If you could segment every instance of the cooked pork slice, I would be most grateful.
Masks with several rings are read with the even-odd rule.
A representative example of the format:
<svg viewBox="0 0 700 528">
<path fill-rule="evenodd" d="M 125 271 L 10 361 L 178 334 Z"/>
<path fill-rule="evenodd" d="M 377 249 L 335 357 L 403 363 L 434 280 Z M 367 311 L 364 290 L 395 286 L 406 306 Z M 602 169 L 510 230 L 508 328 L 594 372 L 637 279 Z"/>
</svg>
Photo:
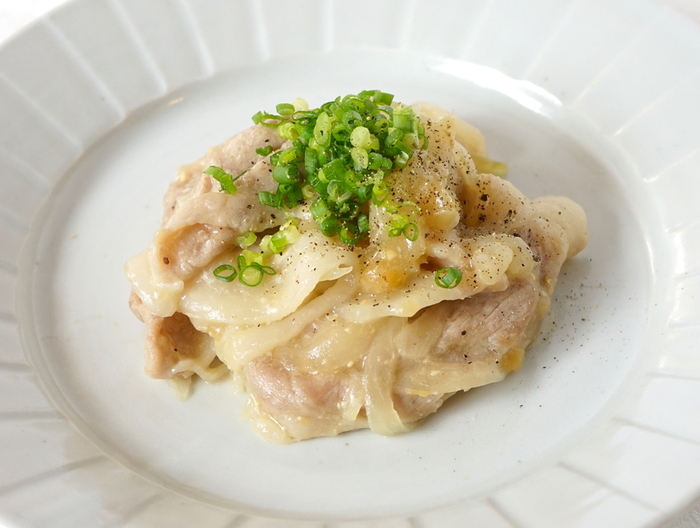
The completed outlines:
<svg viewBox="0 0 700 528">
<path fill-rule="evenodd" d="M 535 333 L 535 326 L 547 311 L 549 306 L 547 297 L 543 295 L 536 281 L 531 279 L 511 283 L 507 290 L 500 292 L 486 292 L 463 300 L 450 302 L 453 312 L 447 317 L 441 338 L 436 345 L 433 355 L 434 359 L 440 361 L 468 363 L 472 361 L 496 361 L 508 351 L 527 348 Z"/>
<path fill-rule="evenodd" d="M 259 148 L 269 144 L 274 150 L 278 150 L 284 143 L 273 128 L 258 125 L 250 128 L 232 137 L 222 144 L 209 150 L 207 154 L 198 160 L 179 169 L 177 178 L 173 181 L 163 199 L 163 224 L 167 224 L 180 206 L 187 203 L 193 197 L 219 189 L 218 183 L 209 176 L 202 173 L 210 166 L 216 166 L 234 176 L 238 176 L 253 168 L 256 163 L 266 159 L 255 152 Z M 243 183 L 237 181 L 237 186 Z M 264 182 L 255 182 L 260 184 Z"/>
<path fill-rule="evenodd" d="M 212 260 L 227 249 L 233 244 L 238 233 L 230 228 L 219 228 L 206 224 L 194 224 L 175 231 L 160 230 L 156 235 L 153 246 L 153 262 L 161 277 L 166 277 L 173 281 L 190 279 Z"/>
<path fill-rule="evenodd" d="M 503 233 L 520 237 L 528 244 L 536 259 L 540 263 L 538 272 L 541 282 L 552 291 L 554 287 L 554 282 L 564 261 L 581 251 L 587 243 L 588 233 L 586 226 L 586 216 L 581 206 L 566 197 L 545 197 L 530 201 L 512 183 L 492 175 L 470 173 L 464 195 L 463 220 L 465 226 L 472 232 Z"/>
<path fill-rule="evenodd" d="M 377 122 L 395 129 L 384 139 L 380 127 L 370 134 L 371 116 L 364 116 L 348 138 L 334 128 L 324 129 L 321 113 L 312 129 L 294 128 L 295 141 L 279 138 L 278 129 L 256 124 L 181 169 L 165 195 L 162 222 L 150 248 L 129 260 L 125 269 L 132 286 L 131 309 L 147 325 L 146 372 L 151 377 L 183 381 L 196 374 L 208 381 L 227 373 L 249 394 L 246 412 L 258 433 L 268 440 L 285 443 L 365 428 L 386 436 L 407 432 L 456 393 L 502 380 L 508 373 L 519 369 L 546 313 L 563 263 L 585 247 L 588 235 L 584 210 L 565 196 L 530 199 L 504 178 L 478 172 L 499 165 L 488 158 L 482 133 L 438 107 L 423 104 L 420 117 L 400 104 Z M 302 196 L 306 198 L 278 209 L 260 203 L 261 192 L 276 193 L 280 196 Z M 234 178 L 235 192 L 224 192 L 217 178 L 204 172 L 214 166 Z M 264 156 L 255 151 L 267 146 L 286 155 Z"/>
<path fill-rule="evenodd" d="M 353 382 L 346 369 L 312 374 L 295 371 L 292 362 L 285 367 L 276 358 L 274 353 L 251 363 L 246 370 L 248 389 L 257 412 L 252 414 L 253 419 L 269 425 L 262 435 L 277 441 L 295 441 L 315 436 L 331 435 L 367 426 L 368 420 L 374 431 L 390 434 L 407 430 L 440 407 L 444 401 L 455 393 L 502 380 L 508 373 L 521 367 L 526 349 L 533 341 L 542 320 L 548 312 L 552 293 L 563 262 L 583 247 L 586 239 L 585 216 L 579 207 L 566 199 L 555 199 L 537 204 L 515 193 L 512 186 L 495 183 L 489 191 L 511 210 L 515 201 L 520 209 L 515 223 L 506 210 L 498 222 L 497 207 L 480 209 L 493 219 L 486 232 L 503 233 L 515 229 L 515 234 L 527 242 L 536 260 L 535 267 L 524 276 L 506 278 L 501 289 L 485 291 L 461 300 L 446 301 L 426 308 L 407 323 L 387 323 L 380 331 L 384 338 L 372 337 L 365 353 L 362 392 Z M 378 347 L 384 366 L 383 389 L 377 390 L 375 380 L 368 380 L 368 359 Z M 340 403 L 352 388 L 354 401 L 363 400 L 363 405 L 351 420 Z M 375 334 L 375 328 L 369 328 L 362 332 L 364 341 Z M 483 233 L 482 226 L 476 226 L 471 232 Z M 378 398 L 383 405 L 367 406 Z M 483 175 L 483 181 L 496 178 Z"/>
<path fill-rule="evenodd" d="M 272 169 L 268 158 L 261 158 L 244 173 L 230 173 L 235 179 L 236 193 L 230 194 L 220 191 L 220 184 L 209 175 L 201 172 L 187 177 L 200 178 L 200 183 L 193 193 L 187 196 L 178 203 L 162 224 L 165 229 L 174 230 L 196 223 L 202 223 L 220 227 L 229 227 L 239 232 L 262 230 L 279 225 L 281 215 L 279 210 L 259 203 L 257 195 L 261 191 L 274 192 L 278 185 L 270 174 Z"/>
<path fill-rule="evenodd" d="M 270 175 L 272 169 L 268 158 L 254 152 L 262 145 L 269 145 L 276 149 L 282 145 L 280 138 L 266 126 L 255 126 L 232 138 L 227 142 L 213 149 L 201 159 L 183 168 L 165 196 L 163 223 L 153 243 L 153 273 L 163 282 L 189 279 L 231 245 L 239 235 L 252 231 L 259 232 L 282 225 L 284 218 L 279 210 L 259 203 L 256 195 L 261 191 L 273 192 L 277 185 Z M 202 172 L 212 165 L 216 166 L 236 177 L 235 183 L 237 190 L 234 194 L 222 193 L 220 184 L 211 176 Z"/>
<path fill-rule="evenodd" d="M 252 361 L 245 367 L 246 387 L 250 395 L 249 406 L 254 407 L 252 414 L 258 428 L 267 428 L 266 436 L 279 442 L 296 441 L 321 436 L 331 436 L 354 429 L 367 427 L 366 419 L 360 412 L 363 401 L 357 381 L 358 377 L 348 370 L 327 375 L 299 372 L 286 368 L 272 356 L 268 355 Z"/>
<path fill-rule="evenodd" d="M 411 394 L 398 390 L 392 394 L 392 403 L 398 415 L 403 422 L 407 424 L 417 424 L 426 417 L 437 411 L 448 398 L 455 393 L 423 394 Z"/>
<path fill-rule="evenodd" d="M 176 312 L 172 316 L 164 317 L 155 316 L 150 312 L 137 295 L 132 294 L 129 301 L 130 307 L 133 313 L 146 324 L 147 332 L 145 351 L 145 372 L 149 377 L 159 379 L 169 379 L 179 372 L 196 372 L 206 378 L 205 372 L 216 356 L 212 339 L 209 335 L 196 330 L 186 315 Z"/>
<path fill-rule="evenodd" d="M 534 337 L 538 326 L 548 309 L 548 298 L 534 278 L 512 283 L 507 290 L 500 292 L 485 292 L 465 300 L 448 302 L 428 308 L 417 317 L 415 322 L 395 325 L 396 330 L 389 331 L 388 349 L 380 349 L 387 370 L 381 378 L 387 387 L 385 394 L 394 409 L 383 409 L 375 401 L 375 430 L 385 425 L 387 433 L 392 433 L 391 416 L 407 430 L 435 411 L 454 393 L 502 380 L 508 372 L 520 369 L 525 351 Z M 296 441 L 319 436 L 329 436 L 368 426 L 367 415 L 373 412 L 367 406 L 368 398 L 381 398 L 371 374 L 344 366 L 328 372 L 302 372 L 272 353 L 250 362 L 244 370 L 250 396 L 251 416 L 259 431 L 267 438 L 279 442 Z M 421 324 L 431 324 L 439 338 L 433 347 L 422 347 L 422 353 L 409 349 L 401 350 L 399 332 L 412 333 L 416 343 L 425 337 Z M 372 346 L 386 346 L 375 341 Z"/>
</svg>

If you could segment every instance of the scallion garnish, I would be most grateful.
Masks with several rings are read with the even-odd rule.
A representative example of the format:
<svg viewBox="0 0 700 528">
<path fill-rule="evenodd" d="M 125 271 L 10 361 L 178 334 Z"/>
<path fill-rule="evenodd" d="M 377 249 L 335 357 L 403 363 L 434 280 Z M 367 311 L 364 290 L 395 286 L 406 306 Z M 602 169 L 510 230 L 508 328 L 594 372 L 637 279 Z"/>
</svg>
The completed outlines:
<svg viewBox="0 0 700 528">
<path fill-rule="evenodd" d="M 460 283 L 462 279 L 462 272 L 458 269 L 454 267 L 445 267 L 435 271 L 435 281 L 437 285 L 443 288 L 450 289 L 457 287 Z"/>
<path fill-rule="evenodd" d="M 415 222 L 410 222 L 403 228 L 402 234 L 410 241 L 414 242 L 418 239 L 420 232 L 418 227 Z"/>
<path fill-rule="evenodd" d="M 274 149 L 271 145 L 266 145 L 268 146 L 261 147 L 256 149 L 255 151 L 258 155 L 262 156 L 266 156 L 272 153 Z"/>
<path fill-rule="evenodd" d="M 275 275 L 276 271 L 271 267 L 263 264 L 263 254 L 244 249 L 237 259 L 238 271 L 233 264 L 222 264 L 214 269 L 213 274 L 217 279 L 226 282 L 231 282 L 238 277 L 239 282 L 247 286 L 253 287 L 259 285 L 262 281 L 265 275 Z"/>
<path fill-rule="evenodd" d="M 237 277 L 238 273 L 234 266 L 229 264 L 223 264 L 214 269 L 213 274 L 217 279 L 226 282 L 232 282 Z"/>
<path fill-rule="evenodd" d="M 245 249 L 250 246 L 254 244 L 257 240 L 257 236 L 254 232 L 250 231 L 238 237 L 237 240 L 238 245 L 243 249 Z"/>
<path fill-rule="evenodd" d="M 418 239 L 420 232 L 417 224 L 409 219 L 409 217 L 403 214 L 394 214 L 390 223 L 388 230 L 388 236 L 393 237 L 404 235 L 407 240 L 414 241 Z"/>
<path fill-rule="evenodd" d="M 292 219 L 283 224 L 277 232 L 273 234 L 264 236 L 260 243 L 260 248 L 264 255 L 279 254 L 283 252 L 287 247 L 297 241 L 301 235 L 297 227 L 296 222 Z"/>
<path fill-rule="evenodd" d="M 313 110 L 298 102 L 276 105 L 277 115 L 259 111 L 253 117 L 254 123 L 275 128 L 280 136 L 291 141 L 289 148 L 271 154 L 270 163 L 274 166 L 272 175 L 279 186 L 274 193 L 266 191 L 258 193 L 259 203 L 278 208 L 292 208 L 308 200 L 312 216 L 326 237 L 339 235 L 343 243 L 356 244 L 369 230 L 365 204 L 371 199 L 375 205 L 382 205 L 391 193 L 384 179 L 393 169 L 405 167 L 416 149 L 426 148 L 427 142 L 424 128 L 411 106 L 393 105 L 393 95 L 376 90 L 337 98 Z M 417 224 L 406 221 L 398 234 L 403 233 L 410 241 L 419 235 Z"/>
<path fill-rule="evenodd" d="M 273 275 L 277 272 L 271 267 L 262 265 L 257 262 L 253 262 L 240 270 L 239 277 L 239 281 L 246 286 L 254 287 L 260 284 L 266 274 Z"/>
<path fill-rule="evenodd" d="M 236 177 L 216 166 L 211 166 L 202 172 L 212 176 L 216 181 L 220 183 L 221 188 L 220 190 L 229 194 L 233 194 L 237 192 L 235 182 L 242 174 Z"/>
</svg>

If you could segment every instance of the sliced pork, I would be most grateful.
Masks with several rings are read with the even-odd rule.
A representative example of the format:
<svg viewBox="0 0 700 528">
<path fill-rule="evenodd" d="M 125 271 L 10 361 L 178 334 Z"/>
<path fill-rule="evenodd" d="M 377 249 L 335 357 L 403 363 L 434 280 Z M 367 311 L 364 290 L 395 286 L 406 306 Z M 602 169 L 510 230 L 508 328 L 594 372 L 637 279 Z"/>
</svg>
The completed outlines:
<svg viewBox="0 0 700 528">
<path fill-rule="evenodd" d="M 165 196 L 163 221 L 151 248 L 129 260 L 125 268 L 133 289 L 131 309 L 147 325 L 146 374 L 155 378 L 188 379 L 195 375 L 211 380 L 228 373 L 240 381 L 250 397 L 245 413 L 260 436 L 281 443 L 334 435 L 362 427 L 387 436 L 409 431 L 453 394 L 498 381 L 520 367 L 546 313 L 563 263 L 585 248 L 588 236 L 584 211 L 565 196 L 529 199 L 503 178 L 479 172 L 474 161 L 487 157 L 483 138 L 477 130 L 434 106 L 424 104 L 422 118 L 429 141 L 403 168 L 393 171 L 386 179 L 396 211 L 370 201 L 366 207 L 371 230 L 366 241 L 349 245 L 322 234 L 311 216 L 307 201 L 285 211 L 259 203 L 258 192 L 276 190 L 269 156 L 255 151 L 269 145 L 274 152 L 289 146 L 271 127 L 256 125 L 209 152 L 203 158 L 183 168 Z M 264 254 L 271 235 L 278 232 L 295 234 L 283 251 L 268 253 L 263 263 L 268 271 L 256 287 L 215 277 L 215 270 L 235 268 L 244 254 Z M 204 172 L 213 165 L 237 177 L 235 194 L 223 193 L 219 182 Z M 412 218 L 413 236 L 396 236 L 389 233 L 398 213 Z M 458 284 L 440 285 L 435 273 L 451 268 L 461 272 Z"/>
</svg>

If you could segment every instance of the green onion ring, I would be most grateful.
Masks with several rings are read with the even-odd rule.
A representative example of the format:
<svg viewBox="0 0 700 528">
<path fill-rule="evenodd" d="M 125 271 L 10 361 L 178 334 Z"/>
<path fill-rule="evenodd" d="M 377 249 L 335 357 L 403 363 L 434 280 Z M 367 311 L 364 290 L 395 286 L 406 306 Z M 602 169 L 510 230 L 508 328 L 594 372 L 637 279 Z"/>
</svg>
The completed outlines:
<svg viewBox="0 0 700 528">
<path fill-rule="evenodd" d="M 214 269 L 213 274 L 218 280 L 225 282 L 231 282 L 235 279 L 238 274 L 234 266 L 229 264 L 223 264 Z"/>
<path fill-rule="evenodd" d="M 418 239 L 420 231 L 416 223 L 411 222 L 404 227 L 402 231 L 405 237 L 410 241 L 414 242 Z"/>
<path fill-rule="evenodd" d="M 460 283 L 462 279 L 462 272 L 458 269 L 454 267 L 445 267 L 435 271 L 435 281 L 438 286 L 443 288 L 450 289 L 457 287 Z"/>
<path fill-rule="evenodd" d="M 260 284 L 263 279 L 265 274 L 260 265 L 256 263 L 253 263 L 249 265 L 244 267 L 240 270 L 239 281 L 243 284 L 247 286 L 254 287 Z"/>
</svg>

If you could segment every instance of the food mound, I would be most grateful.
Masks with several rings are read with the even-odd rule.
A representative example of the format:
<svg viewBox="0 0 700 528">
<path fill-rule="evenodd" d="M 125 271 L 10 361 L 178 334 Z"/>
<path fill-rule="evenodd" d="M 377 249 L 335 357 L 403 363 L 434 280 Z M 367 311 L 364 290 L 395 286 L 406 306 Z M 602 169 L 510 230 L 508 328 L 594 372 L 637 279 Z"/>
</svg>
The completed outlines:
<svg viewBox="0 0 700 528">
<path fill-rule="evenodd" d="M 150 377 L 168 379 L 183 399 L 195 374 L 208 382 L 229 376 L 248 397 L 245 413 L 263 439 L 283 443 L 365 428 L 386 436 L 409 431 L 453 394 L 500 380 L 519 367 L 546 313 L 562 263 L 583 249 L 588 238 L 583 209 L 566 197 L 527 198 L 502 177 L 506 166 L 489 159 L 481 132 L 433 104 L 397 105 L 390 94 L 368 90 L 310 109 L 304 100 L 278 105 L 275 114 L 261 112 L 252 117 L 255 124 L 181 169 L 164 198 L 164 214 L 151 248 L 127 261 L 126 273 L 132 285 L 130 308 L 148 326 L 144 369 Z"/>
</svg>

